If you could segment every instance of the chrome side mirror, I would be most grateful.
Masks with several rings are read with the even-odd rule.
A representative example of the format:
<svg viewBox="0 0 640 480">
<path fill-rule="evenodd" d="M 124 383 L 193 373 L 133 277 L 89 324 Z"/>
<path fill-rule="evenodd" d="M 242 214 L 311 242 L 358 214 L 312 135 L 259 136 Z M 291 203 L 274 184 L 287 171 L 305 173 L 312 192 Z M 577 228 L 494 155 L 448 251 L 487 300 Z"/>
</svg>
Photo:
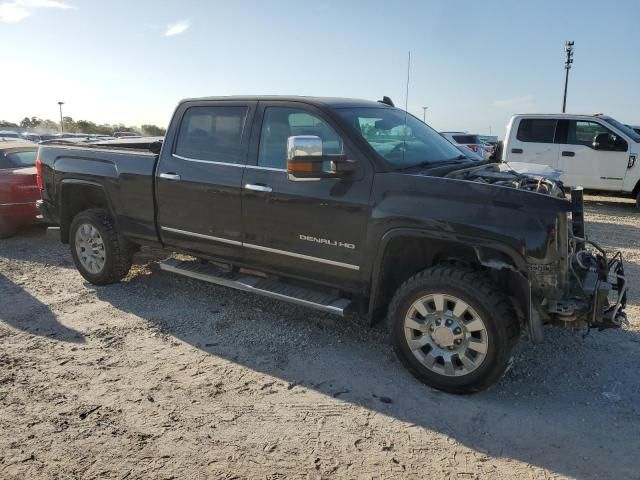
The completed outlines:
<svg viewBox="0 0 640 480">
<path fill-rule="evenodd" d="M 316 180 L 322 177 L 323 155 L 322 139 L 318 136 L 306 135 L 288 137 L 287 144 L 287 171 L 290 180 Z"/>
<path fill-rule="evenodd" d="M 357 163 L 353 160 L 349 160 L 346 155 L 341 154 L 333 155 L 323 155 L 323 143 L 321 138 L 317 136 L 307 135 L 289 137 L 287 143 L 287 169 L 289 180 L 295 181 L 310 180 L 318 180 L 322 178 L 338 178 L 349 175 L 355 171 Z M 322 169 L 326 162 L 328 165 L 328 170 Z"/>
</svg>

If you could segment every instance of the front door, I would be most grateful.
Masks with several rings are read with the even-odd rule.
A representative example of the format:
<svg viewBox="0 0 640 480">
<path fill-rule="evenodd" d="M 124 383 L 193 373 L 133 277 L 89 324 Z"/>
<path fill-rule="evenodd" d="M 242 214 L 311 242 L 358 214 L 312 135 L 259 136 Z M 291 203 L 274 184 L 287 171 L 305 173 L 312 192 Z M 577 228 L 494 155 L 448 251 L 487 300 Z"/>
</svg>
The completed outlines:
<svg viewBox="0 0 640 480">
<path fill-rule="evenodd" d="M 179 125 L 169 132 L 159 162 L 156 179 L 157 219 L 161 238 L 164 244 L 179 249 L 235 261 L 242 260 L 241 181 L 247 158 L 251 122 L 255 108 L 256 102 L 233 102 L 199 101 L 182 105 L 175 115 L 181 119 Z"/>
<path fill-rule="evenodd" d="M 560 179 L 568 186 L 581 186 L 585 188 L 617 191 L 622 190 L 623 183 L 627 168 L 629 154 L 626 148 L 622 151 L 617 151 L 613 145 L 609 150 L 605 146 L 597 150 L 593 148 L 594 137 L 602 133 L 615 135 L 613 132 L 599 122 L 586 120 L 564 120 L 560 130 L 567 130 L 566 137 L 559 139 L 560 154 L 558 169 L 564 172 Z"/>
<path fill-rule="evenodd" d="M 360 158 L 336 125 L 324 113 L 313 107 L 298 102 L 260 102 L 259 113 L 261 120 L 257 122 L 251 149 L 251 160 L 245 171 L 243 182 L 243 214 L 245 255 L 249 263 L 273 272 L 312 279 L 322 283 L 331 284 L 336 281 L 356 286 L 360 278 L 367 222 L 369 215 L 369 195 L 373 178 L 373 168 L 365 158 Z M 345 153 L 359 162 L 357 171 L 347 179 L 328 178 L 312 181 L 289 181 L 286 169 L 287 138 L 296 135 L 316 135 L 323 140 L 323 154 Z"/>
</svg>

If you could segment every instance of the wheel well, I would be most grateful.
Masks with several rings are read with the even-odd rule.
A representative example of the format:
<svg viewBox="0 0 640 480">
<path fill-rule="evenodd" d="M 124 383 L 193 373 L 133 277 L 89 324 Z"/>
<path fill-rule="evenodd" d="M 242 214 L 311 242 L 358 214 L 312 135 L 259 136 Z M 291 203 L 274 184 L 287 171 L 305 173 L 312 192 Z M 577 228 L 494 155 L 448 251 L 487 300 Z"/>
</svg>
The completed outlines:
<svg viewBox="0 0 640 480">
<path fill-rule="evenodd" d="M 635 186 L 632 192 L 632 195 L 635 197 L 637 197 L 640 192 L 640 179 Z"/>
<path fill-rule="evenodd" d="M 522 293 L 513 294 L 514 277 L 519 275 L 512 267 L 510 259 L 503 253 L 485 248 L 477 249 L 468 245 L 445 240 L 431 239 L 414 236 L 398 236 L 389 241 L 385 249 L 379 272 L 379 276 L 376 291 L 372 292 L 373 297 L 370 306 L 370 316 L 372 323 L 383 319 L 386 315 L 387 308 L 395 292 L 405 281 L 417 273 L 427 268 L 440 264 L 454 264 L 463 265 L 475 270 L 484 270 L 488 272 L 500 289 L 511 296 L 515 297 L 517 304 L 521 303 Z"/>
<path fill-rule="evenodd" d="M 104 208 L 108 210 L 109 206 L 104 192 L 99 186 L 71 184 L 73 185 L 65 185 L 62 190 L 61 201 L 61 210 L 60 225 L 61 239 L 63 243 L 68 243 L 69 239 L 69 231 L 70 225 L 74 217 L 79 213 L 90 208 Z"/>
</svg>

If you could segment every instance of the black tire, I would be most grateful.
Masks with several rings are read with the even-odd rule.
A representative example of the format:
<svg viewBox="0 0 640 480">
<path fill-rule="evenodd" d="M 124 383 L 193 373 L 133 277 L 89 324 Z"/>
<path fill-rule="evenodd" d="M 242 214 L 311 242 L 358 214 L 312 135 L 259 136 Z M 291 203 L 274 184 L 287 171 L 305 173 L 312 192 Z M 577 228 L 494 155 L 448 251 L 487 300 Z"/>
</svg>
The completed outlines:
<svg viewBox="0 0 640 480">
<path fill-rule="evenodd" d="M 638 191 L 636 198 L 636 206 L 637 210 L 640 210 L 640 191 Z"/>
<path fill-rule="evenodd" d="M 431 387 L 451 393 L 466 394 L 482 391 L 497 382 L 505 372 L 510 362 L 512 349 L 519 337 L 520 330 L 518 320 L 510 301 L 497 287 L 488 276 L 465 268 L 453 266 L 438 266 L 424 270 L 408 279 L 397 291 L 389 307 L 388 317 L 390 322 L 392 342 L 397 355 L 405 367 L 418 379 Z M 477 312 L 485 325 L 488 344 L 484 359 L 476 369 L 460 376 L 448 376 L 434 371 L 421 363 L 412 352 L 405 336 L 405 317 L 414 302 L 420 298 L 430 294 L 453 295 L 467 304 Z"/>
<path fill-rule="evenodd" d="M 116 283 L 126 276 L 131 267 L 134 249 L 133 245 L 118 235 L 113 220 L 105 209 L 88 209 L 76 215 L 71 223 L 69 241 L 71 253 L 76 267 L 83 277 L 92 284 L 101 285 Z M 103 240 L 105 255 L 104 267 L 98 272 L 93 273 L 86 269 L 78 257 L 76 246 L 76 232 L 82 224 L 89 224 L 96 228 Z"/>
</svg>

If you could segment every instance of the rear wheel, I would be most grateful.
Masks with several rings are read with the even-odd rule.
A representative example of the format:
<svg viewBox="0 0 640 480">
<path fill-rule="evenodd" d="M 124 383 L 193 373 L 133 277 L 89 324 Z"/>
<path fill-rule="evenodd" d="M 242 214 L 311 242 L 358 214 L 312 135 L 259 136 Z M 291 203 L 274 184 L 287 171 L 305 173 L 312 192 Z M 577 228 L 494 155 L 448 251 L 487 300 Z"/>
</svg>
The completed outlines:
<svg viewBox="0 0 640 480">
<path fill-rule="evenodd" d="M 640 209 L 640 191 L 638 191 L 636 198 L 636 207 L 639 211 Z"/>
<path fill-rule="evenodd" d="M 133 251 L 132 245 L 118 235 L 113 221 L 110 215 L 103 209 L 90 209 L 80 213 L 73 219 L 70 229 L 70 247 L 72 256 L 77 269 L 86 280 L 97 285 L 103 285 L 117 282 L 127 275 L 132 263 Z"/>
<path fill-rule="evenodd" d="M 392 325 L 392 341 L 398 357 L 414 376 L 432 387 L 452 393 L 471 393 L 480 391 L 492 385 L 503 375 L 509 363 L 511 351 L 519 336 L 518 320 L 508 298 L 502 294 L 487 276 L 459 267 L 434 267 L 418 274 L 406 281 L 397 292 L 389 308 L 389 314 Z"/>
</svg>

